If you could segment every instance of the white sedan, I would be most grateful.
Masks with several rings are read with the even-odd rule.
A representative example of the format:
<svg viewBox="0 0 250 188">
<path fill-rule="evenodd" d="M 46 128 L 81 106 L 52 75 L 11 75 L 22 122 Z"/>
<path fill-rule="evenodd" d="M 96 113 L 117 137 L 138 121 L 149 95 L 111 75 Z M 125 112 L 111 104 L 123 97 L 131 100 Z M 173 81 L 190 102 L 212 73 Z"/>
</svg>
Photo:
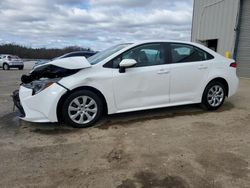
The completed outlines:
<svg viewBox="0 0 250 188">
<path fill-rule="evenodd" d="M 236 64 L 234 60 L 228 59 L 205 47 L 199 44 L 187 42 L 171 41 L 148 41 L 146 42 L 130 43 L 117 45 L 98 53 L 87 59 L 83 57 L 74 57 L 55 60 L 43 65 L 39 66 L 28 75 L 22 76 L 22 82 L 19 91 L 14 92 L 13 98 L 16 105 L 22 113 L 21 119 L 33 122 L 54 122 L 63 121 L 75 127 L 87 127 L 92 125 L 100 118 L 103 113 L 111 114 L 189 104 L 201 103 L 209 110 L 216 110 L 223 104 L 225 97 L 231 97 L 237 90 L 239 81 L 236 72 Z"/>
</svg>

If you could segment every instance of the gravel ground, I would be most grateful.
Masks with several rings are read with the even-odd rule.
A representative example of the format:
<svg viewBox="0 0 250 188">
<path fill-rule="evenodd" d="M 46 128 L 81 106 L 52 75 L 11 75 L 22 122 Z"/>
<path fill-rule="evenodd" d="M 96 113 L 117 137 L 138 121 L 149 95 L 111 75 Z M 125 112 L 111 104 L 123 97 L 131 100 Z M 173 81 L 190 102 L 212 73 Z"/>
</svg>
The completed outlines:
<svg viewBox="0 0 250 188">
<path fill-rule="evenodd" d="M 13 105 L 10 96 L 11 92 L 18 87 L 20 75 L 29 71 L 28 69 L 21 71 L 16 70 L 4 71 L 0 70 L 0 164 L 0 187 L 56 187 L 125 188 L 148 187 L 187 188 L 223 188 L 250 187 L 250 170 L 249 166 L 250 158 L 250 80 L 241 78 L 239 92 L 233 97 L 227 100 L 223 107 L 215 112 L 208 112 L 203 110 L 197 105 L 185 106 L 129 113 L 103 117 L 96 127 L 85 129 L 74 129 L 66 125 L 52 124 L 38 124 L 21 121 L 17 118 L 18 112 L 12 112 Z"/>
</svg>

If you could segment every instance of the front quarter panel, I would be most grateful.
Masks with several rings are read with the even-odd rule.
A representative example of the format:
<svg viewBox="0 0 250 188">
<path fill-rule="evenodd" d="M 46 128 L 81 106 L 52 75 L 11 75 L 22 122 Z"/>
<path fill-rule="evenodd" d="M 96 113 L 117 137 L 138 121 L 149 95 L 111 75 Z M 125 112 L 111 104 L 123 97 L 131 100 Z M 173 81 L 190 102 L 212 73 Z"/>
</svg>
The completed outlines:
<svg viewBox="0 0 250 188">
<path fill-rule="evenodd" d="M 73 90 L 82 87 L 92 87 L 100 91 L 103 95 L 106 101 L 108 110 L 108 114 L 111 114 L 116 112 L 116 108 L 115 106 L 113 93 L 112 78 L 112 69 L 108 68 L 104 68 L 99 66 L 93 66 L 90 68 L 84 69 L 73 75 L 68 77 L 63 78 L 59 83 L 63 85 L 65 87 L 70 90 Z"/>
</svg>

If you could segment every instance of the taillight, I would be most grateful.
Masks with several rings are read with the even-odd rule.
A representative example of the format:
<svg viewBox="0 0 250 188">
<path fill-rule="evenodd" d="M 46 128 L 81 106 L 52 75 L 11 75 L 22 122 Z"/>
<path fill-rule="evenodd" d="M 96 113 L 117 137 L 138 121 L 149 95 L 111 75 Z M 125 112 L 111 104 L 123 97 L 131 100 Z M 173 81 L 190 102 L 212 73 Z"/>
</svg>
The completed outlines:
<svg viewBox="0 0 250 188">
<path fill-rule="evenodd" d="M 234 62 L 230 64 L 230 67 L 237 68 L 237 64 L 238 63 Z"/>
</svg>

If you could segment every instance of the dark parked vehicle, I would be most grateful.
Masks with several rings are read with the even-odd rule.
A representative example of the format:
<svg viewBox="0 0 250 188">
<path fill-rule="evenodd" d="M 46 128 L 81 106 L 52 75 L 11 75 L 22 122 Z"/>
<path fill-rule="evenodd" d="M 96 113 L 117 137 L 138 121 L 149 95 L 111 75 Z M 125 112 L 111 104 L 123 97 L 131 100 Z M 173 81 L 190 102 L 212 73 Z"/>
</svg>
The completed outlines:
<svg viewBox="0 0 250 188">
<path fill-rule="evenodd" d="M 95 54 L 96 54 L 96 52 L 86 51 L 74 51 L 76 52 L 71 52 L 58 57 L 53 59 L 53 60 L 58 59 L 66 58 L 68 57 L 81 56 L 85 56 L 83 57 L 87 58 Z"/>
</svg>

